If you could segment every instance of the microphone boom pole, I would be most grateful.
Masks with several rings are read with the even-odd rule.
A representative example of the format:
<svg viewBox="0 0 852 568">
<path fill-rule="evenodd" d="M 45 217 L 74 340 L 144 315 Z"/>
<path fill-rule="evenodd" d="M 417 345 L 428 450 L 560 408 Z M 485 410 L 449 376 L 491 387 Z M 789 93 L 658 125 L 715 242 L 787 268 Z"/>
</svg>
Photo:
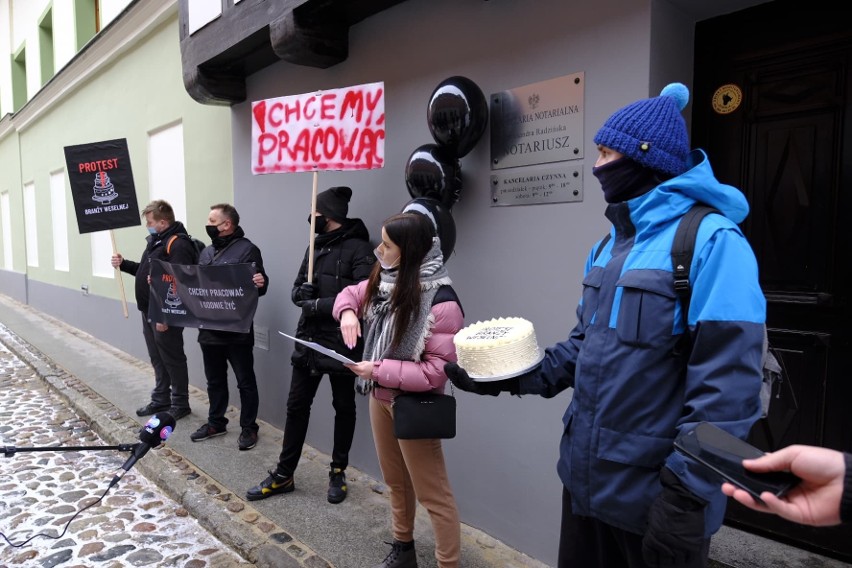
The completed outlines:
<svg viewBox="0 0 852 568">
<path fill-rule="evenodd" d="M 3 446 L 2 450 L 4 457 L 10 457 L 20 452 L 49 451 L 76 451 L 99 450 L 114 450 L 130 452 L 135 450 L 139 442 L 131 444 L 122 444 L 111 446 L 102 445 L 100 446 L 57 446 L 35 447 L 24 447 L 20 448 L 13 446 Z"/>
</svg>

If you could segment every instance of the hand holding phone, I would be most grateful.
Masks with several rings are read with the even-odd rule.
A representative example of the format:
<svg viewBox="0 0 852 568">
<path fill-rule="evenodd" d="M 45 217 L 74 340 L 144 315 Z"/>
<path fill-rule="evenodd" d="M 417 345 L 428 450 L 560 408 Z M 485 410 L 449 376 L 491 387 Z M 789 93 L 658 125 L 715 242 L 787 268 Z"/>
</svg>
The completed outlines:
<svg viewBox="0 0 852 568">
<path fill-rule="evenodd" d="M 783 518 L 797 523 L 814 526 L 828 526 L 840 524 L 842 520 L 841 505 L 843 498 L 847 469 L 852 470 L 852 456 L 836 450 L 808 445 L 792 445 L 749 461 L 746 468 L 757 472 L 790 470 L 802 481 L 780 498 L 763 493 L 763 503 L 756 502 L 748 493 L 727 482 L 722 485 L 723 493 L 749 508 L 762 512 L 776 514 Z"/>
<path fill-rule="evenodd" d="M 742 464 L 743 459 L 754 459 L 765 455 L 761 450 L 708 422 L 701 422 L 694 429 L 679 434 L 674 443 L 676 450 L 690 457 L 719 475 L 725 480 L 749 493 L 757 502 L 762 503 L 760 496 L 766 490 L 777 497 L 781 497 L 801 480 L 788 471 L 765 472 L 759 473 L 746 470 Z"/>
</svg>

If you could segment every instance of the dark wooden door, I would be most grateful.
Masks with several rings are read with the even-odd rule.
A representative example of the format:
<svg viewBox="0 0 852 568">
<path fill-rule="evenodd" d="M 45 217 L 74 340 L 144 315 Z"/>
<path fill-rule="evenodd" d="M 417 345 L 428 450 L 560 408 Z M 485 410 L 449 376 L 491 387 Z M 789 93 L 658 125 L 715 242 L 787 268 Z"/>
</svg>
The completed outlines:
<svg viewBox="0 0 852 568">
<path fill-rule="evenodd" d="M 767 321 L 771 343 L 781 351 L 787 379 L 773 395 L 768 418 L 760 420 L 751 432 L 751 442 L 768 451 L 795 443 L 814 444 L 852 452 L 852 372 L 850 350 L 850 279 L 852 207 L 852 26 L 836 12 L 807 3 L 778 0 L 743 11 L 698 23 L 696 27 L 696 46 L 692 134 L 694 146 L 705 148 L 719 180 L 740 188 L 748 198 L 752 211 L 742 227 L 758 259 L 761 283 L 767 300 Z M 731 501 L 726 523 L 845 560 L 852 560 L 852 542 L 847 528 L 809 529 L 774 517 L 752 512 Z"/>
</svg>

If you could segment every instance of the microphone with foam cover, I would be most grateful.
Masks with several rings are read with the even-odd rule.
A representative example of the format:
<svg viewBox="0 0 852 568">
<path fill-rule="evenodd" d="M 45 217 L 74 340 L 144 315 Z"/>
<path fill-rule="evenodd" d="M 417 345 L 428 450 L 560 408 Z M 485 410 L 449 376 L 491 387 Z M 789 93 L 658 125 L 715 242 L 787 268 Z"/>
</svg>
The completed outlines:
<svg viewBox="0 0 852 568">
<path fill-rule="evenodd" d="M 135 445 L 131 455 L 121 467 L 123 471 L 116 475 L 111 482 L 110 487 L 119 481 L 127 471 L 152 448 L 156 448 L 166 442 L 175 429 L 176 422 L 173 416 L 166 412 L 162 412 L 153 415 L 139 431 L 139 436 L 140 442 Z"/>
</svg>

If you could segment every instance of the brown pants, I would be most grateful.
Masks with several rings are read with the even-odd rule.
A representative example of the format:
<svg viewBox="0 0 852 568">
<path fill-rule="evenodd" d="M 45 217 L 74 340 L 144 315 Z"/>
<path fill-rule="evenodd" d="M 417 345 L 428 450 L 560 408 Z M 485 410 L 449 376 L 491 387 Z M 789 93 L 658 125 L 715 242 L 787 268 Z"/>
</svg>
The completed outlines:
<svg viewBox="0 0 852 568">
<path fill-rule="evenodd" d="M 399 440 L 393 434 L 393 411 L 390 404 L 370 397 L 370 418 L 377 453 L 384 480 L 390 491 L 393 538 L 405 542 L 413 540 L 417 500 L 430 514 L 436 544 L 435 555 L 440 568 L 455 568 L 459 567 L 460 545 L 460 524 L 457 508 L 447 475 L 440 439 L 410 440 Z"/>
</svg>

